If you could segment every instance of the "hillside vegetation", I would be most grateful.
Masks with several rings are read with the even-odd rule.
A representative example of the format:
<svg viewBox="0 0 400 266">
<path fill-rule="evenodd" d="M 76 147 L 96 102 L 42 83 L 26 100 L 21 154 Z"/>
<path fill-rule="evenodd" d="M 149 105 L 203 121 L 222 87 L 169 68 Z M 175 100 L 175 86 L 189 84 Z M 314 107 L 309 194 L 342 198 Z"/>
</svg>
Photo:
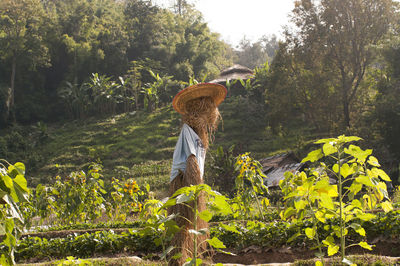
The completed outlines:
<svg viewBox="0 0 400 266">
<path fill-rule="evenodd" d="M 152 112 L 140 111 L 100 118 L 91 118 L 83 121 L 79 120 L 42 126 L 40 133 L 37 125 L 10 129 L 3 139 L 14 138 L 15 144 L 25 147 L 16 153 L 9 154 L 12 160 L 19 158 L 35 167 L 27 173 L 31 187 L 41 183 L 45 184 L 52 183 L 57 175 L 67 175 L 71 172 L 85 169 L 91 162 L 98 162 L 103 165 L 105 178 L 109 180 L 113 177 L 125 179 L 133 177 L 140 183 L 148 183 L 155 189 L 164 189 L 168 179 L 173 151 L 180 132 L 180 115 L 173 110 L 171 104 Z M 283 152 L 289 149 L 299 150 L 309 140 L 317 137 L 306 131 L 301 123 L 292 126 L 293 130 L 289 133 L 281 132 L 275 135 L 268 127 L 268 123 L 264 114 L 254 109 L 253 103 L 240 96 L 232 96 L 220 105 L 220 109 L 223 120 L 211 146 L 211 152 L 221 145 L 225 150 L 234 145 L 236 154 L 249 151 L 257 159 L 276 153 Z M 29 131 L 31 132 L 29 139 L 20 139 L 15 136 L 19 133 L 24 134 Z"/>
</svg>

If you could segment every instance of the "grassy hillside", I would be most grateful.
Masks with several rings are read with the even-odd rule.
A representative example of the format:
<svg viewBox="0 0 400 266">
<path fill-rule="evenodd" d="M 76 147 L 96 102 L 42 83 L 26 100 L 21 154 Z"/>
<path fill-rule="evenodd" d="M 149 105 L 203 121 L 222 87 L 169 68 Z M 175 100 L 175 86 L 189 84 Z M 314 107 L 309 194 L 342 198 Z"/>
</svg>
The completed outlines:
<svg viewBox="0 0 400 266">
<path fill-rule="evenodd" d="M 165 190 L 168 179 L 173 151 L 180 131 L 180 117 L 170 105 L 159 109 L 152 113 L 142 111 L 102 118 L 91 118 L 84 120 L 53 124 L 48 126 L 46 130 L 46 137 L 34 145 L 35 154 L 40 154 L 40 162 L 34 170 L 27 173 L 30 178 L 29 183 L 33 186 L 39 183 L 51 183 L 56 175 L 66 175 L 72 171 L 84 170 L 91 162 L 100 162 L 104 167 L 104 174 L 106 181 L 112 177 L 121 178 L 136 178 L 139 183 L 149 183 L 156 190 Z M 291 149 L 297 149 L 301 147 L 314 137 L 302 124 L 292 125 L 294 129 L 289 132 L 278 132 L 273 135 L 268 126 L 268 122 L 263 112 L 244 97 L 232 97 L 221 104 L 220 108 L 223 119 L 211 149 L 215 149 L 219 144 L 226 148 L 235 145 L 237 152 L 252 152 L 253 157 L 257 159 Z M 33 168 L 26 161 L 28 170 Z M 25 158 L 22 153 L 18 158 Z M 25 133 L 31 128 L 25 128 Z"/>
</svg>

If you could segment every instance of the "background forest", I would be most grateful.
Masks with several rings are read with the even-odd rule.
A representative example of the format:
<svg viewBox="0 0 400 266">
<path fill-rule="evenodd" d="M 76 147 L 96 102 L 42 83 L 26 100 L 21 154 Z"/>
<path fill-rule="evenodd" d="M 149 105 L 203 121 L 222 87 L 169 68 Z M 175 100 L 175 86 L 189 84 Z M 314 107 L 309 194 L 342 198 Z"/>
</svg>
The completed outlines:
<svg viewBox="0 0 400 266">
<path fill-rule="evenodd" d="M 250 261 L 244 253 L 262 254 L 272 262 L 313 257 L 317 246 L 322 266 L 325 252 L 330 256 L 340 253 L 342 263 L 353 265 L 345 256 L 345 250 L 356 251 L 354 245 L 369 250 L 376 244 L 376 253 L 399 258 L 400 211 L 395 209 L 400 206 L 400 29 L 399 2 L 390 0 L 299 0 L 294 2 L 290 18 L 282 36 L 264 36 L 254 42 L 244 37 L 236 48 L 223 41 L 219 34 L 211 31 L 200 12 L 185 0 L 168 1 L 172 6 L 162 7 L 149 0 L 0 0 L 0 199 L 0 264 L 60 259 L 74 260 L 73 256 L 84 258 L 100 256 L 137 256 L 165 263 L 172 248 L 168 243 L 179 228 L 165 210 L 170 206 L 191 201 L 201 193 L 209 195 L 208 209 L 198 213 L 200 219 L 211 222 L 208 243 L 218 251 L 227 247 L 243 253 L 236 257 L 246 264 Z M 219 107 L 223 120 L 207 155 L 204 184 L 184 188 L 166 201 L 173 150 L 181 128 L 180 116 L 172 109 L 171 102 L 177 92 L 189 85 L 218 79 L 228 88 L 228 96 Z M 294 160 L 290 165 L 306 167 L 301 173 L 286 172 L 278 186 L 270 189 L 260 159 L 283 154 Z M 244 79 L 224 79 L 227 69 L 254 73 Z M 206 231 L 191 230 L 195 239 Z M 214 262 L 227 262 L 225 258 L 216 258 Z M 195 252 L 192 263 L 197 265 Z"/>
<path fill-rule="evenodd" d="M 106 141 L 115 143 L 116 139 L 106 139 L 80 147 L 62 160 L 62 150 L 73 149 L 74 143 L 65 144 L 74 137 L 59 132 L 80 132 L 100 121 L 117 121 L 115 134 L 129 135 L 126 125 L 132 122 L 138 124 L 153 117 L 155 126 L 163 122 L 154 117 L 165 115 L 173 120 L 166 121 L 167 132 L 175 132 L 179 126 L 178 118 L 170 112 L 170 102 L 178 91 L 193 82 L 213 80 L 224 69 L 238 63 L 254 70 L 254 78 L 246 82 L 232 81 L 225 85 L 233 91 L 221 107 L 225 130 L 217 134 L 217 140 L 226 150 L 235 143 L 235 152 L 251 151 L 259 157 L 287 150 L 294 150 L 302 156 L 309 147 L 308 142 L 318 137 L 346 133 L 363 137 L 367 144 L 375 149 L 394 181 L 398 183 L 398 172 L 400 157 L 400 110 L 399 71 L 400 50 L 398 4 L 390 0 L 313 1 L 296 1 L 291 18 L 280 41 L 274 36 L 267 36 L 253 42 L 244 38 L 238 47 L 232 47 L 219 39 L 218 33 L 211 32 L 200 13 L 185 1 L 177 1 L 169 8 L 161 8 L 150 1 L 130 0 L 58 0 L 54 1 L 34 0 L 3 0 L 0 4 L 0 106 L 1 120 L 0 157 L 11 160 L 23 160 L 34 175 L 40 176 L 54 165 L 64 165 L 68 171 L 98 159 L 105 161 L 106 168 L 127 167 L 150 160 L 169 160 L 176 136 L 166 133 L 168 140 L 162 141 L 162 134 L 155 136 L 142 147 L 143 139 L 136 139 L 140 144 L 129 143 L 138 149 L 120 151 L 128 146 L 120 143 L 110 147 Z M 123 163 L 107 163 L 107 156 L 127 158 Z M 142 156 L 146 150 L 154 155 Z M 103 137 L 108 134 L 105 126 Z"/>
</svg>

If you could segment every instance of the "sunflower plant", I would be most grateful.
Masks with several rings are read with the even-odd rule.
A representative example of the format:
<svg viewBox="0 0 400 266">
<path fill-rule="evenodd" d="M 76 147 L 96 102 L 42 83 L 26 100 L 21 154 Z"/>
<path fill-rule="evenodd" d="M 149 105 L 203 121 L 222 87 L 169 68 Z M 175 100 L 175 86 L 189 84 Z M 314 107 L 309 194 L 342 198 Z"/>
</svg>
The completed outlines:
<svg viewBox="0 0 400 266">
<path fill-rule="evenodd" d="M 263 173 L 261 164 L 257 161 L 250 157 L 249 153 L 245 153 L 238 156 L 236 160 L 235 167 L 236 171 L 239 173 L 236 178 L 235 182 L 236 190 L 236 195 L 234 199 L 234 204 L 237 208 L 237 214 L 242 213 L 243 210 L 247 219 L 252 214 L 252 206 L 255 201 L 261 219 L 264 219 L 263 212 L 263 207 L 269 206 L 269 200 L 265 197 L 268 193 L 268 188 L 264 184 L 264 179 L 267 176 Z"/>
<path fill-rule="evenodd" d="M 280 186 L 285 196 L 286 209 L 280 213 L 283 219 L 290 219 L 295 222 L 299 220 L 309 220 L 311 225 L 303 231 L 310 240 L 316 241 L 319 251 L 318 256 L 323 258 L 322 248 L 327 248 L 328 257 L 339 252 L 343 263 L 351 265 L 350 261 L 345 258 L 345 252 L 348 247 L 358 245 L 365 249 L 372 250 L 373 246 L 366 242 L 366 232 L 363 226 L 364 222 L 369 221 L 376 216 L 370 210 L 381 209 L 387 212 L 393 209 L 387 191 L 386 183 L 391 181 L 388 175 L 381 169 L 377 158 L 372 155 L 372 150 L 368 149 L 364 150 L 350 143 L 361 140 L 359 137 L 342 135 L 336 138 L 322 139 L 315 142 L 321 146 L 310 153 L 301 161 L 315 164 L 307 171 L 294 174 L 289 172 L 285 173 L 285 179 L 280 182 Z M 352 230 L 365 240 L 346 245 L 346 237 Z M 323 228 L 327 236 L 323 239 L 316 228 Z M 323 265 L 323 260 L 317 263 Z"/>
<path fill-rule="evenodd" d="M 109 203 L 108 214 L 110 218 L 114 221 L 125 221 L 130 213 L 137 213 L 141 211 L 143 206 L 141 201 L 145 195 L 145 191 L 141 190 L 139 186 L 135 180 L 131 178 L 124 181 L 120 181 L 119 179 L 113 178 L 112 181 L 112 188 L 111 197 L 112 201 Z"/>
</svg>

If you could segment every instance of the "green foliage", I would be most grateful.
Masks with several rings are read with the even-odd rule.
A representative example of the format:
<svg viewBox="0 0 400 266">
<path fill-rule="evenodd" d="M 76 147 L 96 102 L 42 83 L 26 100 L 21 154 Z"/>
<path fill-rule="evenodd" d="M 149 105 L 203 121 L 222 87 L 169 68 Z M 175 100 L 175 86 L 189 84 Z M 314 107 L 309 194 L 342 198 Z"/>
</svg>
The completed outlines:
<svg viewBox="0 0 400 266">
<path fill-rule="evenodd" d="M 201 219 L 207 222 L 211 220 L 214 211 L 225 215 L 232 213 L 232 211 L 227 201 L 227 198 L 223 196 L 219 193 L 213 190 L 207 184 L 200 184 L 198 185 L 192 185 L 188 187 L 184 187 L 177 190 L 165 203 L 162 207 L 164 209 L 178 204 L 182 204 L 189 207 L 194 214 L 193 220 L 187 220 L 193 227 L 193 229 L 189 229 L 189 233 L 193 235 L 193 245 L 194 249 L 191 258 L 187 260 L 188 265 L 201 265 L 201 261 L 198 257 L 202 255 L 197 252 L 198 243 L 198 236 L 206 234 L 207 228 L 197 228 L 197 220 Z M 225 246 L 218 238 L 214 237 L 206 240 L 210 246 L 218 250 L 225 248 Z M 199 212 L 197 202 L 201 192 L 207 198 L 208 208 Z M 173 247 L 169 250 L 172 251 Z M 168 219 L 174 218 L 172 217 Z"/>
<path fill-rule="evenodd" d="M 18 246 L 18 250 L 16 253 L 17 261 L 26 260 L 34 257 L 38 259 L 46 259 L 50 257 L 55 258 L 64 258 L 68 256 L 72 256 L 82 258 L 92 257 L 96 254 L 114 254 L 122 252 L 138 252 L 142 251 L 149 252 L 158 251 L 153 242 L 155 235 L 151 236 L 142 237 L 134 230 L 117 234 L 112 230 L 107 231 L 100 231 L 92 233 L 84 233 L 80 235 L 70 235 L 64 238 L 54 238 L 50 239 L 37 237 L 27 237 L 20 241 Z"/>
<path fill-rule="evenodd" d="M 248 67 L 252 69 L 256 68 L 263 65 L 267 62 L 271 62 L 273 58 L 278 47 L 278 41 L 276 35 L 266 36 L 265 35 L 253 43 L 244 37 L 240 42 L 238 48 L 235 52 L 238 57 L 235 63 Z"/>
<path fill-rule="evenodd" d="M 168 216 L 166 209 L 162 208 L 163 204 L 161 201 L 153 199 L 147 199 L 143 205 L 143 209 L 140 215 L 140 219 L 144 222 L 144 226 L 139 232 L 143 237 L 155 236 L 154 240 L 154 244 L 162 247 L 162 252 L 161 259 L 166 261 L 168 254 L 173 250 L 172 246 L 167 246 L 172 239 L 175 233 L 181 229 L 177 225 L 174 219 L 178 216 L 174 214 Z"/>
<path fill-rule="evenodd" d="M 48 49 L 44 44 L 41 33 L 43 25 L 44 17 L 43 7 L 40 1 L 36 0 L 23 0 L 19 1 L 9 0 L 5 0 L 0 3 L 0 59 L 4 60 L 9 66 L 10 72 L 10 86 L 7 93 L 4 105 L 5 109 L 2 120 L 8 122 L 8 120 L 15 122 L 15 98 L 19 96 L 15 92 L 15 83 L 17 74 L 19 75 L 17 68 L 20 64 L 33 68 L 37 66 L 44 66 L 48 65 Z"/>
<path fill-rule="evenodd" d="M 111 182 L 112 188 L 110 192 L 111 196 L 110 200 L 106 202 L 108 210 L 107 213 L 111 219 L 111 221 L 126 221 L 130 213 L 139 212 L 142 210 L 142 198 L 144 198 L 145 192 L 141 191 L 138 185 L 135 180 L 129 179 L 123 182 L 117 179 L 113 178 L 112 183 Z"/>
<path fill-rule="evenodd" d="M 130 62 L 139 62 L 146 72 L 150 70 L 159 73 L 161 77 L 174 76 L 178 86 L 165 92 L 160 92 L 159 98 L 162 103 L 168 102 L 180 85 L 180 81 L 188 81 L 191 76 L 204 76 L 215 77 L 221 69 L 231 64 L 233 56 L 232 48 L 218 39 L 218 34 L 211 32 L 200 13 L 192 8 L 185 11 L 186 16 L 181 16 L 166 9 L 155 6 L 150 1 L 78 0 L 45 2 L 37 0 L 25 0 L 21 1 L 5 0 L 0 4 L 0 55 L 2 73 L 9 73 L 0 77 L 1 90 L 0 107 L 3 112 L 2 122 L 15 112 L 18 121 L 34 122 L 40 119 L 45 121 L 66 118 L 72 113 L 74 118 L 81 118 L 84 99 L 74 100 L 74 106 L 71 106 L 72 100 L 66 97 L 67 92 L 63 92 L 64 97 L 57 97 L 56 91 L 71 89 L 84 91 L 84 84 L 92 77 L 92 73 L 99 73 L 98 77 L 109 77 L 116 80 L 115 84 L 121 85 L 117 78 L 122 77 L 127 85 L 107 90 L 105 85 L 101 89 L 102 93 L 93 109 L 106 109 L 107 113 L 132 111 L 132 102 L 139 108 L 143 108 L 144 97 L 137 94 L 142 88 L 142 84 L 153 82 L 148 74 L 137 76 L 131 70 Z M 115 101 L 119 107 L 114 111 Z M 65 112 L 65 108 L 69 108 L 69 112 Z"/>
<path fill-rule="evenodd" d="M 350 143 L 361 139 L 357 137 L 349 137 L 342 135 L 337 138 L 323 139 L 314 142 L 322 147 L 309 153 L 301 162 L 319 162 L 317 167 L 309 169 L 307 173 L 303 172 L 295 174 L 289 172 L 285 173 L 285 179 L 280 182 L 280 186 L 285 196 L 286 204 L 286 209 L 281 212 L 281 218 L 286 219 L 291 218 L 295 221 L 300 220 L 310 221 L 312 225 L 304 230 L 305 235 L 310 239 L 316 241 L 322 258 L 322 247 L 327 247 L 328 256 L 332 256 L 340 250 L 342 260 L 345 260 L 345 249 L 356 244 L 371 251 L 372 246 L 363 241 L 346 246 L 346 237 L 351 229 L 362 237 L 366 237 L 366 232 L 361 223 L 374 219 L 375 215 L 367 211 L 380 207 L 386 212 L 393 209 L 389 200 L 384 181 L 390 182 L 390 179 L 380 167 L 378 160 L 372 155 L 372 150 L 363 150 L 359 147 Z M 338 220 L 338 224 L 323 226 L 324 230 L 330 233 L 323 241 L 318 232 L 318 225 L 332 219 Z M 336 185 L 331 184 L 330 177 L 336 179 Z M 339 239 L 341 244 L 337 245 L 335 239 Z M 323 159 L 331 164 L 320 162 Z"/>
<path fill-rule="evenodd" d="M 1 244 L 6 248 L 1 250 L 0 264 L 5 265 L 15 265 L 14 257 L 14 253 L 17 245 L 17 241 L 21 234 L 24 227 L 24 218 L 19 205 L 28 201 L 28 196 L 30 192 L 27 186 L 27 182 L 25 178 L 25 165 L 19 162 L 12 165 L 5 160 L 1 160 L 0 165 L 0 198 L 1 196 L 0 205 L 0 234 L 3 235 Z"/>
<path fill-rule="evenodd" d="M 59 176 L 56 177 L 56 181 L 51 190 L 52 201 L 50 206 L 57 217 L 60 224 L 68 224 L 92 221 L 101 216 L 105 210 L 105 200 L 103 195 L 107 193 L 104 189 L 104 183 L 101 177 L 102 166 L 92 163 L 87 174 L 83 171 L 76 172 L 72 172 L 69 176 L 62 180 Z"/>
<path fill-rule="evenodd" d="M 374 101 L 373 97 L 375 93 L 370 86 L 374 81 L 366 79 L 366 73 L 377 68 L 372 64 L 377 57 L 376 48 L 385 39 L 390 28 L 395 24 L 395 11 L 398 7 L 391 1 L 381 0 L 367 1 L 348 0 L 350 1 L 328 1 L 316 2 L 302 1 L 293 9 L 291 22 L 297 26 L 285 32 L 285 42 L 282 42 L 271 66 L 271 76 L 268 88 L 267 96 L 273 123 L 277 124 L 283 119 L 304 119 L 321 132 L 332 130 L 342 130 L 355 125 L 368 109 L 368 102 Z"/>
<path fill-rule="evenodd" d="M 268 192 L 268 188 L 264 184 L 264 178 L 266 178 L 262 170 L 262 167 L 260 163 L 249 156 L 249 152 L 238 156 L 235 164 L 236 170 L 238 174 L 235 181 L 236 191 L 236 195 L 233 201 L 237 207 L 236 212 L 236 216 L 242 216 L 248 219 L 252 214 L 252 203 L 256 202 L 260 218 L 264 220 L 263 212 L 263 208 L 269 206 L 269 201 L 266 196 Z M 263 196 L 260 201 L 259 195 Z"/>
<path fill-rule="evenodd" d="M 208 164 L 206 164 L 205 179 L 207 183 L 211 185 L 219 191 L 227 194 L 232 195 L 234 191 L 235 166 L 236 158 L 234 155 L 235 146 L 233 145 L 225 150 L 222 146 L 218 146 L 215 150 L 211 150 L 208 154 L 210 160 Z"/>
</svg>

